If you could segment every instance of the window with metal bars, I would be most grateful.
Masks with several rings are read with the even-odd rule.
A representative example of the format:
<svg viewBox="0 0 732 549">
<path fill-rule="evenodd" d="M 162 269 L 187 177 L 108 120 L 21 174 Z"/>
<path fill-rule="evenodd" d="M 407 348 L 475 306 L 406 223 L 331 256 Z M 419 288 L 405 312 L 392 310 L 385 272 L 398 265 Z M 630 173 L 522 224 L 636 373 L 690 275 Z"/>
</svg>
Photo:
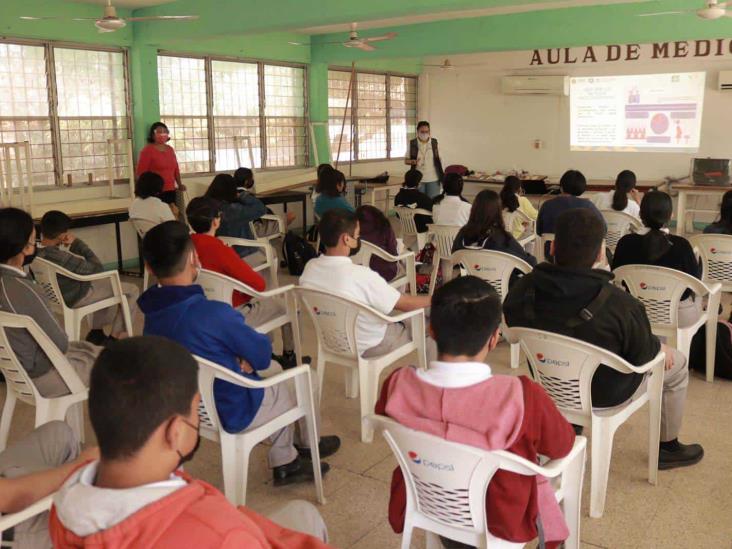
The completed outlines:
<svg viewBox="0 0 732 549">
<path fill-rule="evenodd" d="M 181 173 L 193 173 L 231 171 L 240 166 L 252 167 L 249 155 L 249 144 L 252 152 L 253 167 L 259 169 L 308 166 L 308 132 L 306 70 L 304 66 L 267 63 L 260 61 L 221 59 L 210 57 L 183 57 L 170 53 L 161 53 L 158 57 L 159 89 L 162 121 L 169 127 L 171 134 L 171 145 L 177 150 Z M 184 131 L 192 125 L 192 131 Z"/>
<path fill-rule="evenodd" d="M 31 183 L 35 187 L 109 181 L 108 140 L 130 138 L 127 60 L 124 50 L 112 48 L 95 48 L 40 41 L 0 41 L 0 121 L 0 143 L 30 142 L 31 156 Z M 112 144 L 113 179 L 127 180 L 130 170 L 125 147 Z"/>
<path fill-rule="evenodd" d="M 417 77 L 387 73 L 356 72 L 349 93 L 350 71 L 334 69 L 328 71 L 329 133 L 332 157 L 340 161 L 355 160 L 393 159 L 405 156 L 409 139 L 415 136 L 417 97 Z"/>
</svg>

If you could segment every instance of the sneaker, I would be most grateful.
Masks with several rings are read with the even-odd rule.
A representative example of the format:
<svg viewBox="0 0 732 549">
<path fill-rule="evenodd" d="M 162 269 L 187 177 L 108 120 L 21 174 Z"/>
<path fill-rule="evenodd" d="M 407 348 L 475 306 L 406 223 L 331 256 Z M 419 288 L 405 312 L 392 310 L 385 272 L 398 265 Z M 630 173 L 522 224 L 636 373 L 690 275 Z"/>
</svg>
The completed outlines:
<svg viewBox="0 0 732 549">
<path fill-rule="evenodd" d="M 298 366 L 296 354 L 292 351 L 286 351 L 281 355 L 272 355 L 272 358 L 279 363 L 284 370 L 290 369 Z M 302 364 L 311 364 L 311 356 L 302 356 Z"/>
<path fill-rule="evenodd" d="M 333 436 L 325 436 L 321 437 L 318 445 L 320 457 L 322 459 L 336 453 L 340 447 L 341 443 L 339 436 L 331 435 Z M 302 447 L 295 445 L 296 448 L 300 456 L 311 461 L 311 452 L 309 447 Z"/>
<path fill-rule="evenodd" d="M 313 467 L 311 462 L 298 456 L 295 460 L 287 464 L 273 468 L 273 484 L 278 487 L 292 484 L 312 481 L 314 478 Z M 329 471 L 330 467 L 326 462 L 321 462 L 321 473 L 324 475 Z"/>
<path fill-rule="evenodd" d="M 663 442 L 659 453 L 659 470 L 665 470 L 694 465 L 700 461 L 704 455 L 704 451 L 702 446 L 698 444 L 683 444 L 676 440 L 671 444 L 667 443 L 665 448 Z"/>
</svg>

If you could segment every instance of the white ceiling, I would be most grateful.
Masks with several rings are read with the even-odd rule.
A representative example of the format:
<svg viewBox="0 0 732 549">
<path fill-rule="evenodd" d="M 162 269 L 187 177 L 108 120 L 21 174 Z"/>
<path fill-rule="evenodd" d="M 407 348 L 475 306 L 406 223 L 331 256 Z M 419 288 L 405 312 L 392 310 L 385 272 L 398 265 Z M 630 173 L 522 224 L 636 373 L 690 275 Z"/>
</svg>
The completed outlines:
<svg viewBox="0 0 732 549">
<path fill-rule="evenodd" d="M 636 4 L 651 2 L 655 0 L 558 0 L 534 4 L 524 4 L 516 6 L 502 6 L 470 10 L 438 12 L 421 15 L 414 15 L 387 19 L 371 20 L 357 23 L 360 30 L 413 24 L 452 19 L 458 19 L 487 16 L 556 9 L 567 8 L 631 3 Z M 305 34 L 321 34 L 350 31 L 350 23 L 337 24 L 303 28 L 297 31 Z"/>
<path fill-rule="evenodd" d="M 112 0 L 112 4 L 116 7 L 121 8 L 126 8 L 135 9 L 171 3 L 175 0 Z M 105 5 L 107 4 L 107 0 L 74 0 L 79 3 Z"/>
</svg>

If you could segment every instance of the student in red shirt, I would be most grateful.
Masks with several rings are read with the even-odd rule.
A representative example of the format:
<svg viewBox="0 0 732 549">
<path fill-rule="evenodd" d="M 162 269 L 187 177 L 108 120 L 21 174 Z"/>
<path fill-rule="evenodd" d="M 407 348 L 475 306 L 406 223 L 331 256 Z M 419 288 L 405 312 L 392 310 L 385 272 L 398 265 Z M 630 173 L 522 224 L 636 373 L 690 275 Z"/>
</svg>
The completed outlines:
<svg viewBox="0 0 732 549">
<path fill-rule="evenodd" d="M 235 279 L 260 292 L 266 290 L 266 282 L 233 248 L 226 245 L 214 235 L 221 224 L 222 205 L 219 201 L 206 197 L 198 197 L 191 200 L 186 210 L 188 222 L 195 233 L 191 236 L 203 269 L 219 273 Z M 247 324 L 255 328 L 284 313 L 284 308 L 280 303 L 271 299 L 265 300 L 252 300 L 250 296 L 235 291 L 231 304 L 246 318 Z M 283 352 L 282 356 L 273 356 L 285 369 L 296 366 L 297 360 L 294 351 L 292 328 L 287 324 L 282 327 Z M 310 357 L 303 357 L 303 362 L 310 362 Z"/>
<path fill-rule="evenodd" d="M 164 180 L 163 191 L 159 198 L 167 204 L 175 204 L 176 190 L 185 191 L 185 187 L 182 183 L 176 154 L 173 148 L 166 143 L 170 140 L 168 127 L 161 122 L 155 122 L 151 127 L 147 140 L 148 144 L 141 151 L 137 163 L 136 178 L 146 172 L 153 172 L 159 174 Z"/>
</svg>

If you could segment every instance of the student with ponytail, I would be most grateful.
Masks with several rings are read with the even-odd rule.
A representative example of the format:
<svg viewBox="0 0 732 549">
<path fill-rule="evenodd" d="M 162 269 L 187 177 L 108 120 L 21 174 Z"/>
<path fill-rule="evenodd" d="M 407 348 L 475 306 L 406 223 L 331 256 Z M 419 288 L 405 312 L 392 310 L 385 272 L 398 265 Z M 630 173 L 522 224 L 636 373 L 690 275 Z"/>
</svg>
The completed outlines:
<svg viewBox="0 0 732 549">
<path fill-rule="evenodd" d="M 653 265 L 675 269 L 700 278 L 701 270 L 690 243 L 683 237 L 670 234 L 666 226 L 670 220 L 673 209 L 671 198 L 668 194 L 658 191 L 653 191 L 645 194 L 640 206 L 640 216 L 645 228 L 635 234 L 628 234 L 621 238 L 617 245 L 612 265 L 613 269 L 624 265 L 633 264 Z M 679 325 L 682 327 L 690 325 L 697 320 L 701 312 L 701 299 L 695 297 L 692 291 L 688 290 L 683 295 L 679 311 Z"/>
<path fill-rule="evenodd" d="M 599 205 L 601 209 L 611 209 L 617 211 L 623 212 L 638 218 L 640 213 L 640 205 L 641 195 L 636 188 L 636 175 L 631 170 L 623 170 L 617 176 L 614 190 L 602 195 L 601 200 Z"/>
<path fill-rule="evenodd" d="M 516 211 L 520 211 L 534 221 L 537 219 L 538 212 L 528 199 L 523 194 L 521 185 L 521 181 L 518 177 L 510 175 L 506 177 L 503 188 L 500 193 L 500 199 L 503 206 L 503 214 L 505 225 L 512 234 L 514 238 L 518 238 L 524 233 L 526 228 L 522 222 L 522 218 L 515 214 Z"/>
</svg>

